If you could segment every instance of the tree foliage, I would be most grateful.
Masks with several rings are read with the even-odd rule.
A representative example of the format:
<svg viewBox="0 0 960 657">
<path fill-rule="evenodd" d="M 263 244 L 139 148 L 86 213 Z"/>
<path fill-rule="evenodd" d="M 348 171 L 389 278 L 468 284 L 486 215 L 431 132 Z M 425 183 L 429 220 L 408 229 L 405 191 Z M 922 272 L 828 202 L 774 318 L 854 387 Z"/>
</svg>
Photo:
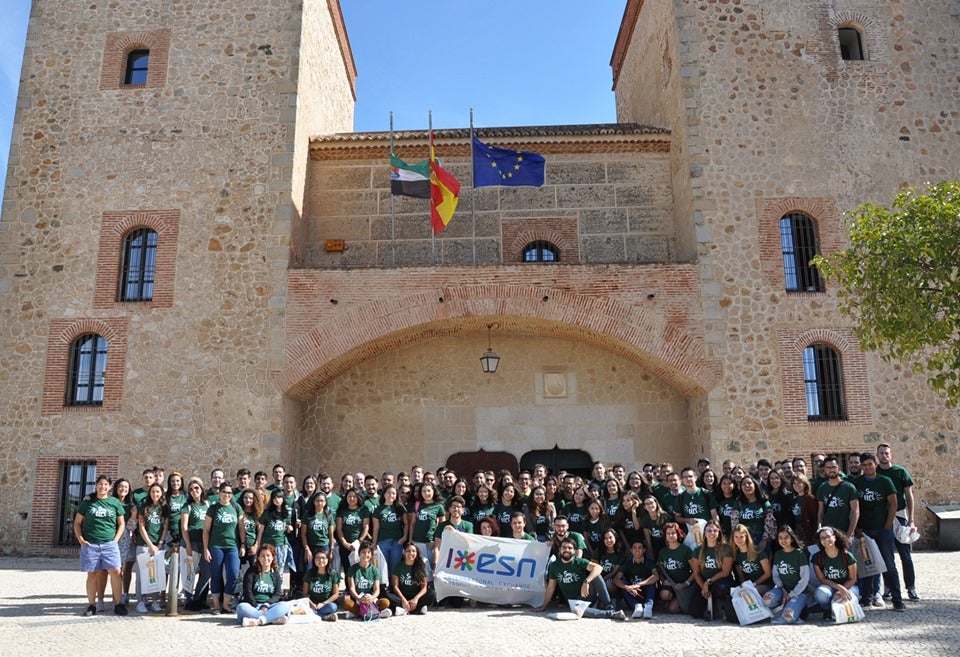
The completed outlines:
<svg viewBox="0 0 960 657">
<path fill-rule="evenodd" d="M 840 310 L 853 317 L 855 332 L 864 348 L 879 352 L 885 359 L 911 363 L 915 370 L 925 374 L 931 387 L 946 396 L 951 407 L 960 403 L 960 181 L 948 181 L 919 190 L 907 188 L 896 196 L 891 209 L 867 203 L 848 214 L 851 245 L 846 251 L 815 258 L 813 262 L 825 277 L 837 283 Z"/>
</svg>

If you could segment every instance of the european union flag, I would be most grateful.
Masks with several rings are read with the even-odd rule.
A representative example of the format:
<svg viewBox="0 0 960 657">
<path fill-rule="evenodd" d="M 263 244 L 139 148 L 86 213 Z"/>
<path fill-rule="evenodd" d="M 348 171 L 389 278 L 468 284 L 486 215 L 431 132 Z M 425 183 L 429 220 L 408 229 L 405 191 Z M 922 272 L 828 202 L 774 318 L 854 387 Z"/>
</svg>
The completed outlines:
<svg viewBox="0 0 960 657">
<path fill-rule="evenodd" d="M 544 180 L 545 158 L 539 154 L 490 146 L 482 142 L 474 135 L 473 140 L 473 184 L 475 188 L 485 186 L 543 186 Z"/>
</svg>

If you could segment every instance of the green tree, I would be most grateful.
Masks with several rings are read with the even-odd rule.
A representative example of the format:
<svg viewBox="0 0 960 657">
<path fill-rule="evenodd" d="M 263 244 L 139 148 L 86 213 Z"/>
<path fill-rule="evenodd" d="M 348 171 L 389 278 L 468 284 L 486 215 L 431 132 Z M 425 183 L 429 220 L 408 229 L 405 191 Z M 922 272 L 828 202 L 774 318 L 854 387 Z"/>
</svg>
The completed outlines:
<svg viewBox="0 0 960 657">
<path fill-rule="evenodd" d="M 814 262 L 823 275 L 837 284 L 840 309 L 854 318 L 854 330 L 864 348 L 880 353 L 883 358 L 912 364 L 915 371 L 925 374 L 932 389 L 946 396 L 949 405 L 956 406 L 960 400 L 960 181 L 948 181 L 919 190 L 907 189 L 896 195 L 891 209 L 867 203 L 847 215 L 852 246 L 842 252 L 815 257 Z"/>
</svg>

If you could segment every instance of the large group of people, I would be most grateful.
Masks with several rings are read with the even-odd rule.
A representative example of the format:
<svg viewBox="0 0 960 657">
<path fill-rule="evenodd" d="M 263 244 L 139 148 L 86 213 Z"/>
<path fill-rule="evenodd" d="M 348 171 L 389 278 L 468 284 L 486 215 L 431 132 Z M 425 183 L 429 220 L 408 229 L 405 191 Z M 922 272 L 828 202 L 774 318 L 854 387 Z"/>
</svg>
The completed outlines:
<svg viewBox="0 0 960 657">
<path fill-rule="evenodd" d="M 195 573 L 182 593 L 185 608 L 234 615 L 245 626 L 285 623 L 292 613 L 311 613 L 331 622 L 344 615 L 365 619 L 424 613 L 438 604 L 431 581 L 443 532 L 456 531 L 551 544 L 542 610 L 558 602 L 581 603 L 581 614 L 619 619 L 653 617 L 655 611 L 737 621 L 730 590 L 751 583 L 778 623 L 798 623 L 816 608 L 829 620 L 833 602 L 855 599 L 867 609 L 905 609 L 904 597 L 919 601 L 909 543 L 894 539 L 897 524 L 914 530 L 913 483 L 907 470 L 893 463 L 890 445 L 881 444 L 874 453 L 848 455 L 843 473 L 836 456 L 815 454 L 809 466 L 804 458 L 739 464 L 726 460 L 715 470 L 707 458 L 676 471 L 671 463 L 650 463 L 628 473 L 621 464 L 594 463 L 590 475 L 549 471 L 543 464 L 518 472 L 477 470 L 466 476 L 444 467 L 433 473 L 416 464 L 404 472 L 342 473 L 338 482 L 326 472 L 298 479 L 278 463 L 270 474 L 241 467 L 229 481 L 221 468 L 210 472 L 209 482 L 156 468 L 144 469 L 138 489 L 125 479 L 97 478 L 95 490 L 81 503 L 75 521 L 83 571 L 88 573 L 86 616 L 103 612 L 106 583 L 110 580 L 115 614 L 126 615 L 132 577 L 139 554 L 178 553 L 185 572 Z M 851 541 L 873 538 L 887 570 L 883 575 L 861 575 Z M 138 574 L 135 593 L 138 613 L 159 612 L 168 602 L 164 593 L 146 593 Z M 460 606 L 471 601 L 449 597 L 439 605 Z M 906 593 L 901 588 L 896 556 L 900 561 Z M 381 582 L 381 564 L 390 577 Z"/>
</svg>

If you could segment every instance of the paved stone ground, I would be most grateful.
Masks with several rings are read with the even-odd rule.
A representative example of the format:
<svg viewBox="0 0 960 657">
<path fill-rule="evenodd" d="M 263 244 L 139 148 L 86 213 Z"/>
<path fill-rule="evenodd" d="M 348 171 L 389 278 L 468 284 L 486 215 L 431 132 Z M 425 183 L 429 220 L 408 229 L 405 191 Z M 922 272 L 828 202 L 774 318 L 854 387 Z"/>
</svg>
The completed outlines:
<svg viewBox="0 0 960 657">
<path fill-rule="evenodd" d="M 407 616 L 369 623 L 350 621 L 246 629 L 238 626 L 234 618 L 192 614 L 175 618 L 157 614 L 120 618 L 107 614 L 86 619 L 79 615 L 85 607 L 84 578 L 74 560 L 0 558 L 0 654 L 24 656 L 180 654 L 195 657 L 206 655 L 254 655 L 310 653 L 329 656 L 337 653 L 402 656 L 549 655 L 654 655 L 746 657 L 848 655 L 907 657 L 960 654 L 960 552 L 925 552 L 915 554 L 922 601 L 910 604 L 907 614 L 870 610 L 864 623 L 846 626 L 824 625 L 819 619 L 795 627 L 760 625 L 743 628 L 720 621 L 708 623 L 677 616 L 660 615 L 652 621 L 618 622 L 600 619 L 560 622 L 526 609 L 469 608 L 462 610 L 433 610 L 427 616 Z"/>
</svg>

